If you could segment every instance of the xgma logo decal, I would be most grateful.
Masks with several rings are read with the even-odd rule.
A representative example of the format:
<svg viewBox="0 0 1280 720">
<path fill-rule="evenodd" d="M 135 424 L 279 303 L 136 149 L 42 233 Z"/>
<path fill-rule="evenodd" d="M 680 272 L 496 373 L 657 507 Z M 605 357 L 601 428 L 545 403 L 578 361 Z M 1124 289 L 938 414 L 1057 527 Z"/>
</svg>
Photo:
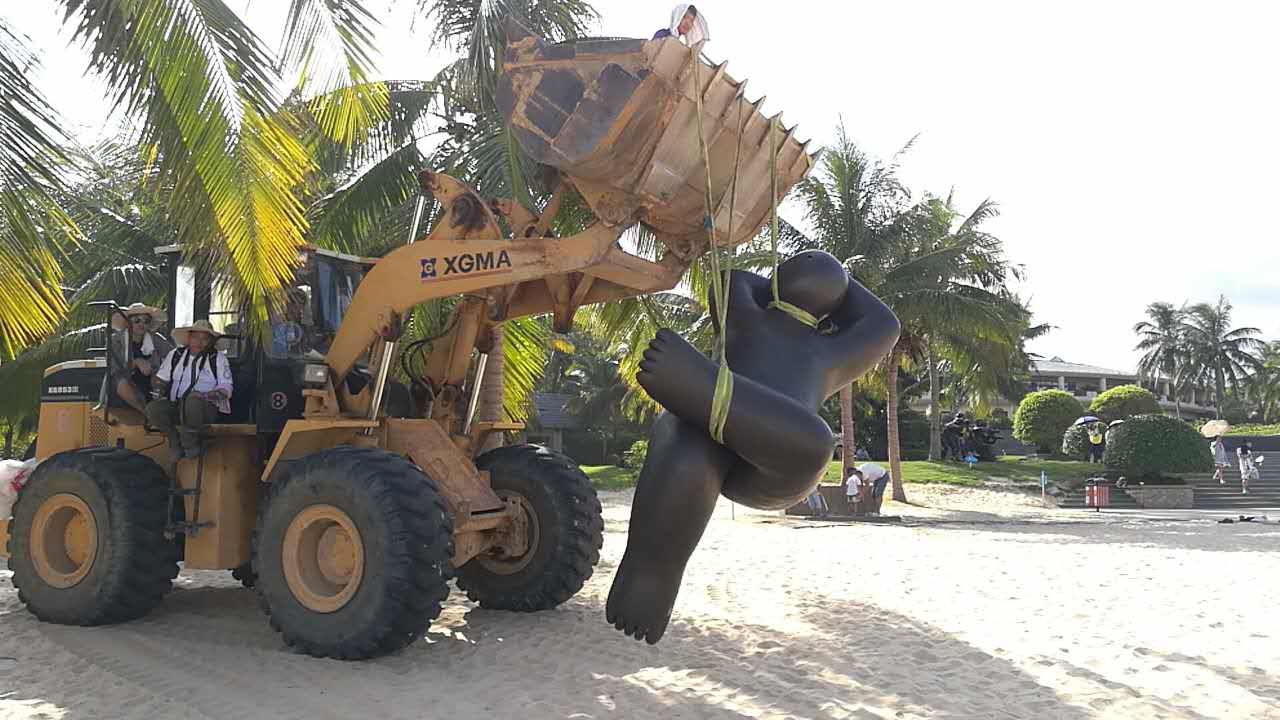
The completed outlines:
<svg viewBox="0 0 1280 720">
<path fill-rule="evenodd" d="M 421 280 L 427 280 L 455 275 L 495 274 L 501 272 L 510 272 L 512 264 L 507 250 L 501 250 L 496 253 L 492 251 L 459 254 L 452 256 L 421 258 Z"/>
</svg>

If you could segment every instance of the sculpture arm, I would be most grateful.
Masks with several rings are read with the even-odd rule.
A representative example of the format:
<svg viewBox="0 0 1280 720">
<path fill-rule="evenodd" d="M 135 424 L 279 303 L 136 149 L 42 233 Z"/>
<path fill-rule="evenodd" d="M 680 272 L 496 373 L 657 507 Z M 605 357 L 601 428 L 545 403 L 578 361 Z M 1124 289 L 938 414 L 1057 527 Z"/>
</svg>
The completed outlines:
<svg viewBox="0 0 1280 720">
<path fill-rule="evenodd" d="M 770 281 L 751 272 L 731 269 L 729 285 L 726 291 L 728 302 L 728 313 L 736 321 L 753 313 L 764 312 L 771 298 Z M 717 308 L 712 287 L 707 290 L 707 304 L 714 328 L 719 332 Z"/>
<path fill-rule="evenodd" d="M 891 309 L 856 280 L 851 278 L 844 300 L 831 317 L 838 330 L 824 342 L 827 353 L 831 354 L 834 386 L 838 387 L 848 383 L 864 374 L 890 352 L 900 336 L 901 323 Z"/>
</svg>

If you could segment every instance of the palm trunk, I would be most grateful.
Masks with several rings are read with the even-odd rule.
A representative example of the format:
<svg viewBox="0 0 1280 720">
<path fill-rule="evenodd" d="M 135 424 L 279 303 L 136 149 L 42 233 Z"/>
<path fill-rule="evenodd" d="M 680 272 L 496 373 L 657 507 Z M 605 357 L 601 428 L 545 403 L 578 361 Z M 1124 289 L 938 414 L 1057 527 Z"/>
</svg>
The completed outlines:
<svg viewBox="0 0 1280 720">
<path fill-rule="evenodd" d="M 854 467 L 855 455 L 855 434 L 852 408 L 853 398 L 853 385 L 849 384 L 840 388 L 839 395 L 841 431 L 841 489 L 843 494 L 845 480 L 848 476 L 850 468 Z"/>
<path fill-rule="evenodd" d="M 482 380 L 481 393 L 476 414 L 477 421 L 500 422 L 504 419 L 503 400 L 505 388 L 503 330 L 501 324 L 493 327 L 493 346 L 488 355 Z M 489 434 L 481 447 L 479 452 L 484 452 L 503 446 L 503 435 L 500 431 Z"/>
<path fill-rule="evenodd" d="M 888 450 L 892 486 L 893 500 L 901 502 L 907 502 L 902 477 L 898 425 L 898 374 L 899 352 L 896 347 L 891 352 L 888 359 L 887 376 L 886 382 L 887 388 L 887 428 Z"/>
<path fill-rule="evenodd" d="M 13 440 L 14 430 L 12 426 L 11 426 L 6 429 L 5 434 L 3 458 L 5 459 L 9 459 L 13 457 Z"/>
<path fill-rule="evenodd" d="M 939 381 L 937 365 L 934 356 L 931 342 L 926 347 L 926 358 L 928 365 L 930 404 L 929 405 L 930 425 L 929 460 L 941 460 L 941 429 L 940 404 L 938 400 L 939 386 Z"/>
<path fill-rule="evenodd" d="M 1216 393 L 1215 402 L 1215 419 L 1221 419 L 1222 415 L 1221 410 L 1225 392 L 1225 386 L 1220 357 L 1215 364 L 1215 389 Z"/>
</svg>

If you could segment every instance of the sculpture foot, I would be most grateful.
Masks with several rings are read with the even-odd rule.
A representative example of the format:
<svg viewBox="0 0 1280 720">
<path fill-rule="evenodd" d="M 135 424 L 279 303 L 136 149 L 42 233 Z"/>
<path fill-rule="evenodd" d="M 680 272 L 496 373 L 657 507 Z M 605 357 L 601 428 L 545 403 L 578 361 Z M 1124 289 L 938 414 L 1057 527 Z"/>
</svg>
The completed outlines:
<svg viewBox="0 0 1280 720">
<path fill-rule="evenodd" d="M 679 588 L 683 572 L 683 567 L 672 567 L 668 564 L 638 562 L 628 551 L 616 572 L 606 607 L 606 620 L 627 635 L 655 645 L 665 633 Z"/>
<path fill-rule="evenodd" d="M 715 389 L 717 365 L 675 332 L 661 328 L 650 343 L 640 364 L 637 380 L 651 397 L 674 415 L 694 424 L 705 426 L 709 420 L 711 402 Z"/>
</svg>

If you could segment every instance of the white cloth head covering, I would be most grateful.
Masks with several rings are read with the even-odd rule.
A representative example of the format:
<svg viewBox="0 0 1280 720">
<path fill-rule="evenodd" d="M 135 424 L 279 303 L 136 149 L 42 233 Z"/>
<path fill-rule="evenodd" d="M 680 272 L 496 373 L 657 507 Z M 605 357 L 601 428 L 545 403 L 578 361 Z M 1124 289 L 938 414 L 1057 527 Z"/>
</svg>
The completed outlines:
<svg viewBox="0 0 1280 720">
<path fill-rule="evenodd" d="M 683 39 L 689 46 L 693 46 L 701 42 L 710 40 L 709 29 L 704 13 L 699 9 L 693 25 L 689 32 Z M 669 29 L 673 36 L 679 37 L 678 27 L 689 9 L 690 4 L 678 4 L 672 12 Z"/>
</svg>

